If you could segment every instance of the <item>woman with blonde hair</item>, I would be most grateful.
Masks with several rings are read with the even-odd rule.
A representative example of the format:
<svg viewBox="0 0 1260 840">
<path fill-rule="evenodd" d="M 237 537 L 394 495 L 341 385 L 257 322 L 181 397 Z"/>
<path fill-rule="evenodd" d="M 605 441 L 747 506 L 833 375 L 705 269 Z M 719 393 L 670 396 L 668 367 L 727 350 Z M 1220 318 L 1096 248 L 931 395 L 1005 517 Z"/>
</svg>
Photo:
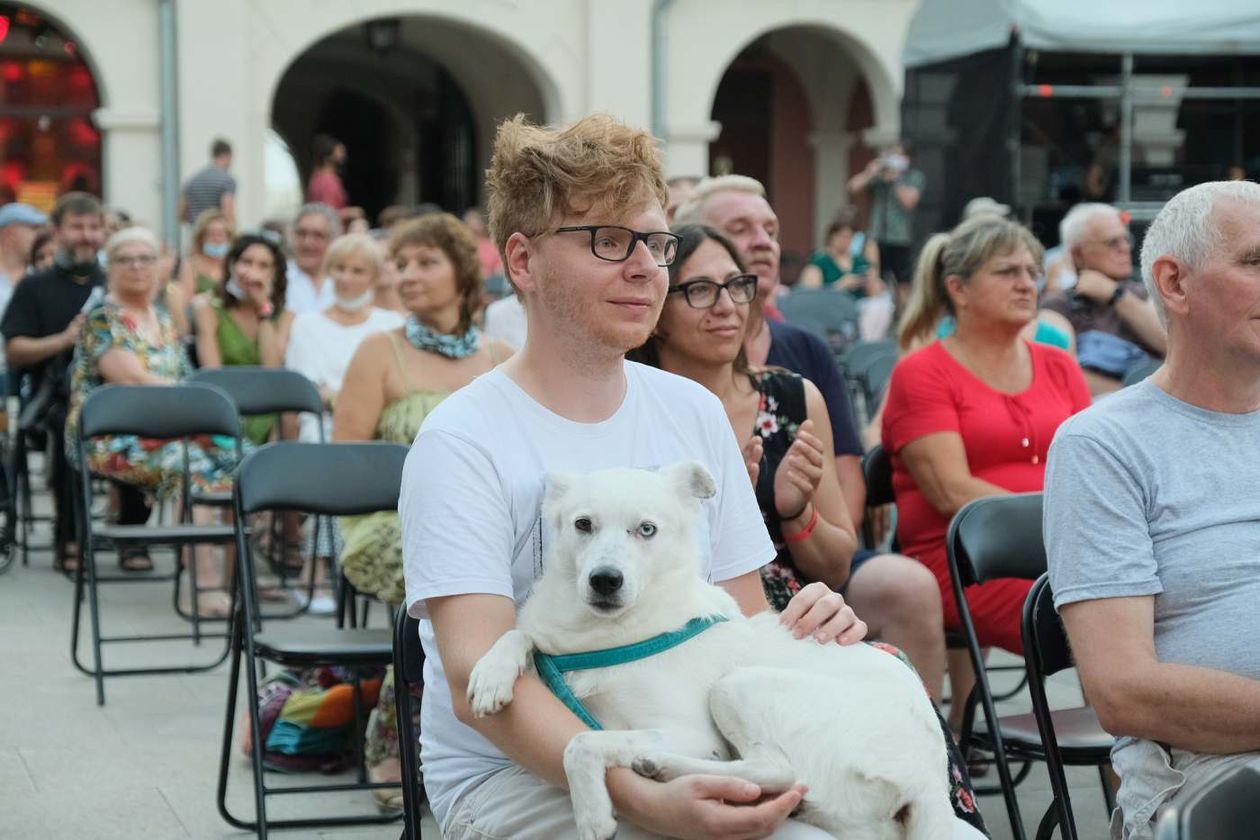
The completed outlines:
<svg viewBox="0 0 1260 840">
<path fill-rule="evenodd" d="M 167 291 L 167 305 L 173 320 L 181 335 L 187 335 L 190 327 L 187 308 L 195 296 L 212 292 L 224 281 L 224 263 L 235 232 L 227 217 L 220 209 L 211 208 L 202 212 L 195 221 L 189 250 L 181 264 L 175 281 Z"/>
<path fill-rule="evenodd" d="M 482 281 L 475 241 L 462 221 L 447 213 L 434 213 L 398 225 L 391 236 L 388 259 L 392 261 L 398 277 L 398 293 L 407 314 L 403 326 L 364 338 L 351 360 L 334 408 L 333 436 L 336 441 L 386 440 L 410 445 L 427 415 L 448 395 L 511 356 L 512 348 L 498 341 L 485 340 L 473 322 L 481 297 Z M 345 546 L 341 554 L 342 571 L 357 588 L 395 606 L 404 600 L 401 525 L 397 513 L 387 512 L 340 519 Z M 369 725 L 364 752 L 374 781 L 400 780 L 393 698 L 393 674 L 389 674 Z M 375 791 L 383 807 L 401 807 L 401 791 Z"/>
<path fill-rule="evenodd" d="M 969 500 L 991 495 L 1042 490 L 1047 451 L 1056 429 L 1066 418 L 1091 404 L 1088 390 L 1076 361 L 1062 350 L 1027 340 L 1022 333 L 1036 316 L 1041 246 L 1028 230 L 1017 223 L 995 216 L 980 216 L 965 221 L 949 233 L 931 237 L 921 252 L 913 292 L 898 337 L 904 346 L 935 324 L 942 311 L 957 321 L 954 333 L 906 355 L 893 370 L 882 419 L 882 441 L 892 458 L 902 552 L 923 562 L 938 578 L 947 628 L 957 629 L 959 620 L 946 561 L 945 536 L 950 518 Z M 1020 612 L 1031 582 L 1011 579 L 994 581 L 967 589 L 967 599 L 980 643 L 1021 653 Z"/>
</svg>

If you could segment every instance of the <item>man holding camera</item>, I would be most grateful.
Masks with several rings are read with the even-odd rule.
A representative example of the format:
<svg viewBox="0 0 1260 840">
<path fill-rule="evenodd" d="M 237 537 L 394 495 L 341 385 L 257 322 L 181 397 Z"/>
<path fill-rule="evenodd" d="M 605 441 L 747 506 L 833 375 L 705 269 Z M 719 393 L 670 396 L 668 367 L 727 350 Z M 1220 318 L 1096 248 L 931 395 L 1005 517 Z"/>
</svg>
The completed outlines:
<svg viewBox="0 0 1260 840">
<path fill-rule="evenodd" d="M 882 271 L 887 278 L 889 274 L 898 285 L 899 297 L 902 286 L 909 283 L 913 274 L 911 247 L 914 237 L 914 215 L 925 185 L 925 177 L 921 171 L 912 167 L 912 146 L 904 139 L 894 144 L 849 181 L 849 192 L 855 198 L 866 192 L 869 198 L 867 235 L 877 243 Z"/>
</svg>

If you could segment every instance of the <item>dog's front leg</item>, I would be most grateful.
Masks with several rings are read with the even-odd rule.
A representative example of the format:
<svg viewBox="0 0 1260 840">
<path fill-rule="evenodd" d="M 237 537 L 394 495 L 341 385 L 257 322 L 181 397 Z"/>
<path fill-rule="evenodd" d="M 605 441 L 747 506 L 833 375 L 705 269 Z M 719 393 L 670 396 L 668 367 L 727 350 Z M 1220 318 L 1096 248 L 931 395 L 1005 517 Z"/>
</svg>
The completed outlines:
<svg viewBox="0 0 1260 840">
<path fill-rule="evenodd" d="M 659 747 L 663 739 L 662 733 L 651 730 L 632 730 L 610 731 L 583 731 L 570 740 L 564 752 L 564 766 L 569 788 L 579 840 L 608 840 L 615 835 L 617 827 L 611 799 L 606 786 L 606 769 L 614 767 L 629 767 L 636 756 L 649 749 Z"/>
<path fill-rule="evenodd" d="M 528 666 L 534 645 L 520 629 L 511 629 L 501 636 L 474 666 L 468 681 L 467 696 L 471 709 L 476 717 L 497 713 L 513 700 L 514 683 Z"/>
</svg>

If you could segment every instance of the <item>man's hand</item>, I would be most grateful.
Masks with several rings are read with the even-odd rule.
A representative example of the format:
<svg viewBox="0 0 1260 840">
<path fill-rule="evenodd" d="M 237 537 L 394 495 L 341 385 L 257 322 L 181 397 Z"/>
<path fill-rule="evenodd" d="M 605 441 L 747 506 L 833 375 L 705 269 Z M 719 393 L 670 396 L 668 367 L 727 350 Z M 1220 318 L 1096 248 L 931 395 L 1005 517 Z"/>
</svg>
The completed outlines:
<svg viewBox="0 0 1260 840">
<path fill-rule="evenodd" d="M 759 434 L 754 433 L 741 449 L 747 471 L 751 482 L 755 489 L 759 476 L 761 459 L 763 454 L 763 442 Z"/>
<path fill-rule="evenodd" d="M 79 312 L 59 335 L 64 349 L 72 349 L 76 344 L 83 326 L 86 320 L 85 314 Z"/>
<path fill-rule="evenodd" d="M 839 593 L 833 591 L 824 583 L 814 582 L 809 584 L 794 596 L 780 615 L 780 623 L 792 629 L 793 635 L 799 639 L 812 634 L 818 643 L 827 643 L 834 640 L 843 645 L 854 644 L 865 638 L 867 631 L 866 623 L 858 618 Z"/>
<path fill-rule="evenodd" d="M 801 514 L 814 497 L 823 473 L 824 448 L 822 442 L 813 432 L 813 420 L 807 420 L 798 427 L 795 439 L 780 463 L 774 475 L 774 502 L 777 514 L 782 518 Z"/>
<path fill-rule="evenodd" d="M 664 783 L 643 780 L 643 786 L 637 793 L 638 806 L 630 817 L 635 824 L 649 831 L 665 836 L 699 840 L 756 840 L 771 836 L 803 799 L 806 789 L 799 785 L 783 793 L 760 801 L 763 794 L 757 785 L 736 778 L 717 776 L 689 775 Z"/>
<path fill-rule="evenodd" d="M 1098 271 L 1090 269 L 1084 269 L 1079 272 L 1077 281 L 1074 291 L 1077 296 L 1086 298 L 1097 303 L 1108 303 L 1115 292 L 1118 285 L 1116 281 Z"/>
</svg>

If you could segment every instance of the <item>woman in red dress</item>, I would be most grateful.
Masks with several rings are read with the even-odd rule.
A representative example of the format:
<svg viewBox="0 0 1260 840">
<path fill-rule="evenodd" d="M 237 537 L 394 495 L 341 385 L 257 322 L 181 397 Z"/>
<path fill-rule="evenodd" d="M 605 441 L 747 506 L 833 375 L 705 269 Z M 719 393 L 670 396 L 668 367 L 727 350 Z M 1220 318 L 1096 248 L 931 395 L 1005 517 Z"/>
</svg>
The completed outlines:
<svg viewBox="0 0 1260 840">
<path fill-rule="evenodd" d="M 922 251 L 905 320 L 928 318 L 934 323 L 946 312 L 956 319 L 957 331 L 903 358 L 892 373 L 882 425 L 882 443 L 892 456 L 902 552 L 923 562 L 938 577 L 947 628 L 960 626 L 946 559 L 945 536 L 950 519 L 967 501 L 984 496 L 1042 490 L 1046 455 L 1056 429 L 1065 419 L 1090 404 L 1090 395 L 1076 361 L 1060 349 L 1023 340 L 1019 333 L 1037 313 L 1037 279 L 1043 250 L 1029 231 L 1016 223 L 993 215 L 969 219 L 949 233 L 932 236 Z M 1030 581 L 1003 579 L 968 588 L 966 595 L 980 644 L 1021 653 L 1020 615 Z"/>
</svg>

